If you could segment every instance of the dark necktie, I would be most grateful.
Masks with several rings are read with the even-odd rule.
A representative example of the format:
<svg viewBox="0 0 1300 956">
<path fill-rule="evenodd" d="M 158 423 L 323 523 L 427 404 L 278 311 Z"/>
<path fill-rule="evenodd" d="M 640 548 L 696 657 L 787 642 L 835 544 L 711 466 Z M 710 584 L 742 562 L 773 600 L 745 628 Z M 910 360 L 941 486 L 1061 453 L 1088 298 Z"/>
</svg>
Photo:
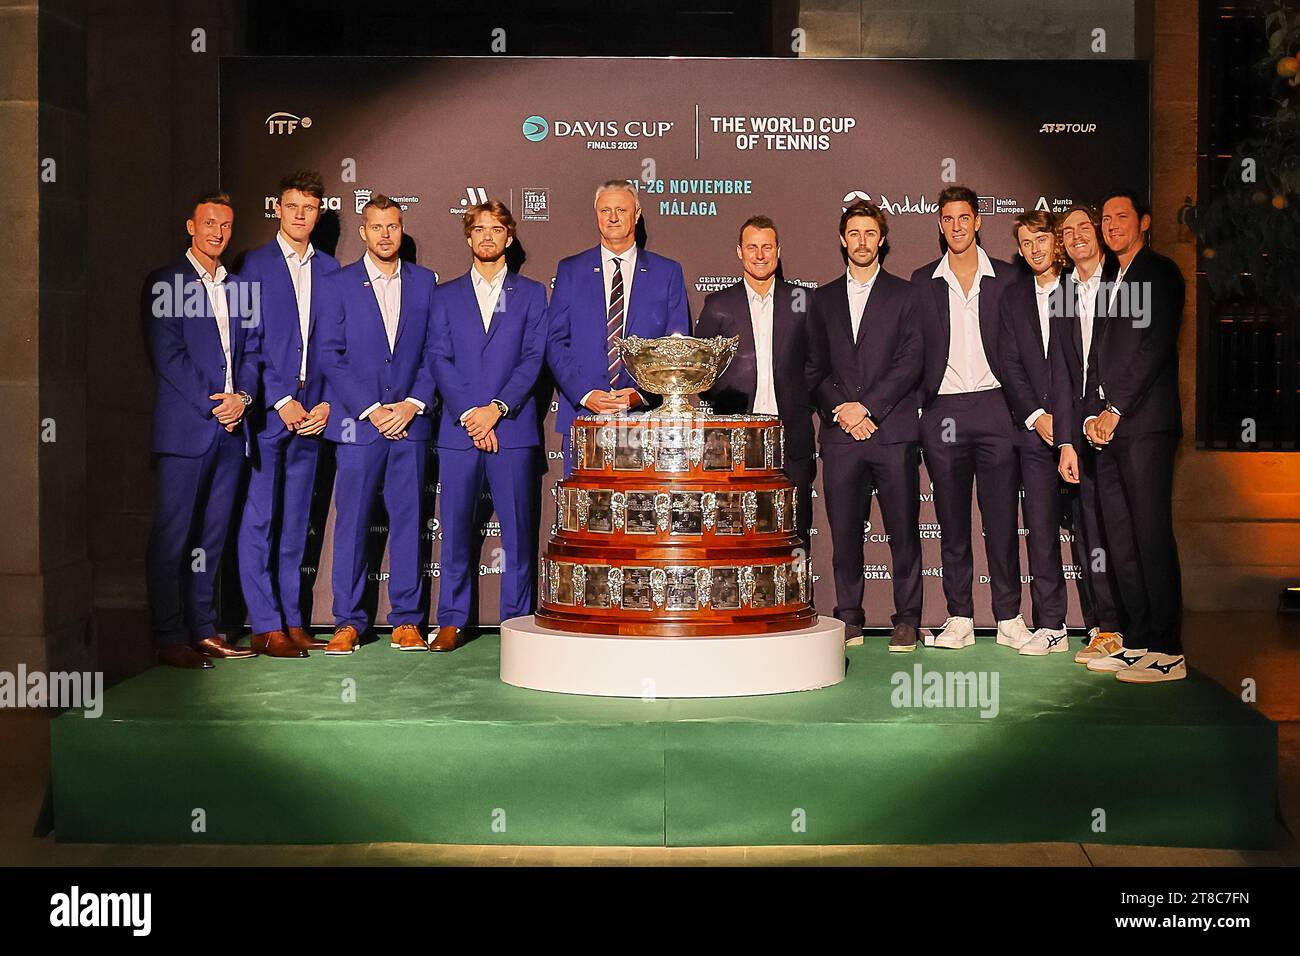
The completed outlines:
<svg viewBox="0 0 1300 956">
<path fill-rule="evenodd" d="M 618 340 L 623 336 L 624 316 L 624 286 L 621 268 L 621 259 L 615 257 L 612 261 L 614 270 L 607 312 L 607 361 L 608 375 L 611 387 L 616 385 L 623 368 L 623 363 L 618 348 Z"/>
</svg>

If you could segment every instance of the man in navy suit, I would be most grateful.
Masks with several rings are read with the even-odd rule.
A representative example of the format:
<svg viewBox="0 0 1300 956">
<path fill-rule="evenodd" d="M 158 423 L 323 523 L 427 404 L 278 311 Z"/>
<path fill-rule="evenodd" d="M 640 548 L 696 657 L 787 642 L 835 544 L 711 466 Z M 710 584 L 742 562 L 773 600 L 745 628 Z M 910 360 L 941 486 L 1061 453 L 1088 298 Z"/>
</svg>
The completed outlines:
<svg viewBox="0 0 1300 956">
<path fill-rule="evenodd" d="M 1029 271 L 1011 282 L 1004 292 L 1001 304 L 1000 360 L 1004 392 L 1018 427 L 1015 446 L 1023 488 L 1022 510 L 1027 531 L 1034 629 L 1032 637 L 1018 648 L 1021 655 L 1036 656 L 1069 651 L 1065 622 L 1067 599 L 1061 559 L 1059 530 L 1062 506 L 1053 431 L 1055 420 L 1048 355 L 1053 305 L 1059 314 L 1062 299 L 1060 267 L 1065 259 L 1056 242 L 1054 216 L 1046 210 L 1034 210 L 1016 216 L 1014 231 L 1017 247 Z"/>
<path fill-rule="evenodd" d="M 1063 278 L 1063 308 L 1054 317 L 1050 340 L 1053 420 L 1053 437 L 1059 454 L 1058 471 L 1068 484 L 1079 486 L 1073 504 L 1076 560 L 1082 569 L 1078 592 L 1090 641 L 1073 658 L 1080 664 L 1112 655 L 1124 646 L 1121 610 L 1102 519 L 1096 472 L 1096 450 L 1083 438 L 1085 371 L 1097 338 L 1098 301 L 1101 288 L 1109 288 L 1119 268 L 1113 257 L 1103 257 L 1099 214 L 1090 206 L 1074 205 L 1057 220 L 1060 243 L 1073 264 Z"/>
<path fill-rule="evenodd" d="M 464 215 L 464 232 L 474 260 L 468 273 L 439 286 L 433 309 L 433 373 L 442 402 L 438 439 L 442 542 L 438 628 L 431 650 L 452 651 L 469 623 L 472 589 L 478 571 L 476 517 L 482 491 L 487 485 L 500 523 L 504 563 L 500 592 L 500 620 L 530 614 L 534 596 L 534 482 L 540 438 L 536 390 L 546 344 L 546 295 L 544 285 L 508 270 L 504 254 L 515 238 L 516 224 L 507 206 L 494 200 L 470 208 Z"/>
<path fill-rule="evenodd" d="M 767 216 L 753 216 L 742 225 L 736 251 L 744 273 L 741 282 L 707 296 L 694 331 L 700 337 L 724 336 L 741 338 L 736 354 L 724 372 L 704 394 L 716 414 L 760 414 L 779 415 L 786 435 L 784 469 L 796 486 L 796 529 L 808 549 L 812 507 L 812 486 L 816 470 L 812 418 L 813 410 L 806 373 L 808 347 L 807 320 L 811 292 L 776 277 L 780 254 L 777 226 Z"/>
<path fill-rule="evenodd" d="M 213 191 L 199 198 L 186 225 L 192 244 L 181 259 L 150 274 L 143 289 L 141 313 L 155 381 L 152 448 L 158 476 L 158 497 L 146 560 L 151 623 L 160 662 L 193 670 L 213 667 L 209 658 L 239 659 L 254 656 L 252 651 L 233 647 L 218 633 L 214 592 L 246 451 L 245 412 L 257 388 L 258 360 L 256 337 L 248 334 L 258 323 L 257 304 L 219 262 L 233 231 L 233 207 L 229 195 Z"/>
<path fill-rule="evenodd" d="M 274 240 L 246 254 L 240 276 L 260 294 L 259 346 L 262 359 L 261 392 L 248 417 L 252 439 L 252 468 L 239 531 L 240 578 L 252 630 L 252 647 L 263 655 L 280 658 L 305 658 L 310 648 L 324 648 L 327 642 L 315 640 L 304 626 L 301 592 L 301 573 L 321 439 L 329 417 L 314 331 L 325 278 L 339 268 L 335 259 L 311 245 L 310 237 L 318 219 L 324 190 L 320 175 L 312 171 L 288 175 L 281 181 L 275 208 L 280 225 Z"/>
<path fill-rule="evenodd" d="M 625 180 L 611 180 L 597 188 L 594 205 L 601 244 L 559 262 L 549 308 L 546 359 L 560 392 L 556 430 L 563 436 L 565 474 L 572 469 L 568 435 L 574 419 L 584 413 L 613 413 L 657 403 L 657 397 L 639 394 L 617 351 L 616 342 L 625 336 L 651 338 L 690 332 L 690 318 L 681 264 L 635 246 L 635 230 L 642 213 L 634 184 Z"/>
<path fill-rule="evenodd" d="M 840 241 L 848 260 L 846 273 L 816 290 L 810 321 L 809 375 L 821 420 L 820 432 L 825 502 L 832 539 L 836 600 L 835 617 L 846 623 L 846 644 L 862 644 L 864 579 L 863 550 L 864 532 L 874 490 L 890 542 L 895 610 L 889 651 L 915 651 L 922 611 L 921 550 L 919 536 L 919 458 L 916 392 L 922 370 L 922 347 L 917 289 L 910 283 L 883 270 L 880 259 L 889 228 L 885 212 L 869 202 L 856 202 L 844 211 L 840 220 Z"/>
<path fill-rule="evenodd" d="M 335 516 L 332 579 L 335 631 L 324 653 L 339 656 L 353 653 L 371 622 L 363 606 L 367 568 L 365 555 L 370 516 L 381 485 L 388 521 L 390 624 L 393 628 L 390 646 L 403 651 L 427 651 L 428 645 L 420 625 L 422 586 L 421 504 L 427 454 L 433 430 L 427 410 L 434 400 L 431 317 L 436 278 L 430 270 L 399 260 L 403 221 L 398 203 L 378 194 L 364 206 L 359 231 L 367 249 L 363 257 L 326 279 L 328 300 L 316 330 L 330 411 L 324 435 L 336 444 Z"/>
<path fill-rule="evenodd" d="M 1181 575 L 1172 515 L 1172 488 L 1175 457 L 1183 429 L 1178 377 L 1178 340 L 1185 295 L 1185 281 L 1177 265 L 1146 245 L 1152 217 L 1144 199 L 1134 191 L 1113 192 L 1103 203 L 1101 219 L 1103 239 L 1118 261 L 1119 274 L 1099 298 L 1100 329 L 1088 360 L 1084 435 L 1097 449 L 1097 472 L 1103 521 L 1127 623 L 1123 648 L 1111 656 L 1088 662 L 1089 670 L 1114 673 L 1124 683 L 1146 684 L 1185 679 L 1186 666 L 1181 643 Z"/>
<path fill-rule="evenodd" d="M 1031 637 L 1019 611 L 1021 599 L 1017 525 L 1019 474 L 1014 446 L 1015 428 L 1001 385 L 998 346 L 1000 298 L 1013 269 L 1008 263 L 991 259 L 976 242 L 981 224 L 976 193 L 963 185 L 943 189 L 938 199 L 939 226 L 946 253 L 941 258 L 914 271 L 911 280 L 919 286 L 925 361 L 920 389 L 922 443 L 940 527 L 944 590 L 949 617 L 933 646 L 957 650 L 974 644 L 971 498 L 974 484 L 983 525 L 998 643 L 1019 647 Z"/>
</svg>

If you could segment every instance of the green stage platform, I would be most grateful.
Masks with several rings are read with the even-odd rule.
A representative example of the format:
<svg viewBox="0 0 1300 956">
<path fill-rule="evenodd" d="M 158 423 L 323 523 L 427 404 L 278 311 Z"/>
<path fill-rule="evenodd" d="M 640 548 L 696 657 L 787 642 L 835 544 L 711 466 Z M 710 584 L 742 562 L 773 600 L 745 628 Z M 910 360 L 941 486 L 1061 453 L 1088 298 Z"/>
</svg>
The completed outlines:
<svg viewBox="0 0 1300 956">
<path fill-rule="evenodd" d="M 838 686 L 812 692 L 742 699 L 641 701 L 555 695 L 514 688 L 498 680 L 498 637 L 490 633 L 452 654 L 401 654 L 379 641 L 349 658 L 228 661 L 205 673 L 157 668 L 111 689 L 98 720 L 67 712 L 51 724 L 55 835 L 67 841 L 264 843 L 409 842 L 568 845 L 750 845 L 1068 841 L 1263 849 L 1275 841 L 1276 726 L 1201 674 L 1164 686 L 1130 687 L 1071 662 L 1072 653 L 1028 660 L 982 637 L 970 650 L 889 654 L 882 638 L 848 651 L 848 678 Z M 923 674 L 962 671 L 998 678 L 998 714 L 982 719 L 978 707 L 900 707 L 900 685 L 911 687 L 918 664 Z"/>
</svg>

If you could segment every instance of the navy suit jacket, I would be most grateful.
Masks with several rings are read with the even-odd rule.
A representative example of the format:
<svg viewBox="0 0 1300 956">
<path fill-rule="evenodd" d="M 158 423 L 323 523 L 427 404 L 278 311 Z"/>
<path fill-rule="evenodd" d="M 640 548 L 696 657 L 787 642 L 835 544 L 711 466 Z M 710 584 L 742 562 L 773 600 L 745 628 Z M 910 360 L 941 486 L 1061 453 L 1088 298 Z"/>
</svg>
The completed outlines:
<svg viewBox="0 0 1300 956">
<path fill-rule="evenodd" d="M 944 279 L 931 276 L 941 261 L 937 259 L 913 271 L 911 281 L 919 287 L 924 347 L 924 364 L 919 396 L 922 407 L 928 407 L 937 395 L 947 366 L 951 329 L 951 321 L 948 300 L 948 285 Z M 979 322 L 982 343 L 988 363 L 998 381 L 1003 383 L 998 342 L 1000 331 L 1000 302 L 1005 288 L 1015 275 L 1015 267 L 1004 261 L 989 256 L 994 277 L 980 277 Z"/>
<path fill-rule="evenodd" d="M 1049 346 L 1049 360 L 1051 367 L 1051 398 L 1053 413 L 1053 436 L 1056 447 L 1071 444 L 1077 449 L 1083 447 L 1084 370 L 1082 328 L 1076 306 L 1078 291 L 1076 272 L 1073 268 L 1062 274 L 1063 302 L 1069 302 L 1069 308 L 1052 313 Z M 1096 306 L 1105 284 L 1113 281 L 1118 271 L 1118 262 L 1108 254 L 1101 265 L 1101 281 L 1092 306 L 1094 317 L 1100 316 Z M 1093 318 L 1093 345 L 1097 341 L 1100 329 L 1100 318 Z"/>
<path fill-rule="evenodd" d="M 1085 414 L 1096 415 L 1109 403 L 1122 413 L 1116 436 L 1165 432 L 1182 434 L 1182 416 L 1179 389 L 1179 364 L 1177 347 L 1185 295 L 1185 283 L 1180 270 L 1173 261 L 1144 246 L 1133 258 L 1110 307 L 1108 294 L 1098 296 L 1100 322 L 1089 357 Z M 1121 315 L 1127 295 L 1131 314 Z"/>
<path fill-rule="evenodd" d="M 459 418 L 469 409 L 486 405 L 496 398 L 508 405 L 509 412 L 498 421 L 495 430 L 501 447 L 532 447 L 540 444 L 536 387 L 540 376 L 546 341 L 546 294 L 543 284 L 508 271 L 488 327 L 485 332 L 473 283 L 472 270 L 437 287 L 432 316 L 433 373 L 442 402 L 437 444 L 441 447 L 467 449 L 474 446 Z"/>
<path fill-rule="evenodd" d="M 580 413 L 581 398 L 592 389 L 610 390 L 607 349 L 607 310 L 600 247 L 595 247 L 560 261 L 548 311 L 548 335 L 546 359 L 560 392 L 556 430 L 566 436 L 573 421 Z M 624 319 L 626 335 L 653 338 L 677 333 L 690 334 L 690 316 L 681 264 L 643 249 L 637 249 L 635 276 L 630 286 Z M 625 368 L 614 387 L 638 387 Z M 656 396 L 644 395 L 650 405 L 658 404 Z"/>
<path fill-rule="evenodd" d="M 250 391 L 255 398 L 254 409 L 250 409 L 250 428 L 274 435 L 284 430 L 285 425 L 273 408 L 285 396 L 298 399 L 309 412 L 324 398 L 324 381 L 320 371 L 318 348 L 309 348 L 307 355 L 306 387 L 302 395 L 297 392 L 303 346 L 296 296 L 289 270 L 278 241 L 273 239 L 268 243 L 247 253 L 240 274 L 241 280 L 252 283 L 259 292 L 261 321 L 256 330 L 261 358 L 260 393 Z M 310 261 L 311 279 L 311 301 L 308 336 L 310 341 L 314 336 L 322 301 L 326 299 L 325 278 L 340 268 L 337 260 L 316 248 Z"/>
<path fill-rule="evenodd" d="M 910 283 L 881 269 L 876 276 L 860 323 L 858 339 L 854 343 L 845 274 L 815 290 L 810 323 L 810 377 L 815 384 L 814 395 L 821 418 L 820 436 L 822 443 L 852 443 L 857 441 L 833 421 L 832 409 L 845 402 L 859 402 L 866 407 L 878 429 L 868 441 L 885 444 L 919 441 L 916 394 L 922 370 L 922 342 L 917 289 Z"/>
<path fill-rule="evenodd" d="M 326 399 L 332 406 L 324 437 L 332 441 L 365 444 L 386 439 L 368 422 L 358 417 L 375 403 L 390 404 L 412 397 L 425 404 L 426 410 L 413 418 L 407 430 L 409 441 L 430 441 L 436 389 L 432 373 L 432 308 L 437 280 L 431 270 L 406 262 L 401 262 L 401 303 L 395 346 L 390 350 L 381 312 L 362 258 L 326 278 L 326 295 L 316 332 L 320 365 L 326 380 Z M 345 433 L 345 422 L 352 422 L 352 438 Z"/>
<path fill-rule="evenodd" d="M 1053 429 L 1056 425 L 1052 396 L 1051 373 L 1048 355 L 1044 350 L 1041 326 L 1037 306 L 1036 280 L 1032 274 L 1023 274 L 1008 285 L 1001 299 L 1001 328 L 998 342 L 1000 375 L 1006 400 L 1018 425 L 1018 434 L 1031 435 L 1035 441 L 1039 440 L 1036 434 L 1025 428 L 1024 421 L 1039 408 L 1053 416 Z M 1070 286 L 1065 277 L 1061 276 L 1059 289 L 1049 297 L 1049 348 L 1052 310 L 1060 312 L 1059 305 Z"/>
<path fill-rule="evenodd" d="M 142 289 L 141 312 L 149 356 L 155 376 L 152 452 L 197 458 L 207 452 L 223 428 L 211 412 L 219 403 L 208 395 L 225 392 L 225 358 L 216 321 L 206 289 L 188 258 L 183 255 L 178 261 L 150 273 Z M 256 307 L 249 290 L 237 276 L 226 275 L 233 391 L 256 392 L 259 362 L 256 337 L 248 334 L 258 321 Z"/>
<path fill-rule="evenodd" d="M 772 342 L 773 382 L 779 416 L 785 431 L 785 456 L 793 460 L 811 458 L 815 452 L 812 421 L 813 407 L 807 375 L 808 340 L 808 318 L 813 291 L 784 281 L 773 283 L 773 319 Z M 743 279 L 739 283 L 706 296 L 694 333 L 701 337 L 740 337 L 740 342 L 735 357 L 710 389 L 703 393 L 716 414 L 752 414 L 757 386 L 756 349 L 746 284 Z"/>
</svg>

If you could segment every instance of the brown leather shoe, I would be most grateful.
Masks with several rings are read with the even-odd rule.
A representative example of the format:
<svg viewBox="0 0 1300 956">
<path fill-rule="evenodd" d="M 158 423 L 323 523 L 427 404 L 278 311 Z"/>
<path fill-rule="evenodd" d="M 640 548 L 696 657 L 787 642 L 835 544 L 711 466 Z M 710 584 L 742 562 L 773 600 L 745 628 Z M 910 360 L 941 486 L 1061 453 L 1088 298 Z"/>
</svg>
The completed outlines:
<svg viewBox="0 0 1300 956">
<path fill-rule="evenodd" d="M 910 624 L 897 624 L 893 628 L 888 646 L 889 652 L 912 652 L 916 650 L 918 639 L 918 629 Z"/>
<path fill-rule="evenodd" d="M 288 627 L 288 637 L 296 646 L 303 650 L 324 650 L 328 645 L 328 641 L 317 637 L 305 628 L 299 627 Z"/>
<path fill-rule="evenodd" d="M 283 659 L 303 659 L 309 656 L 306 650 L 300 648 L 282 631 L 276 630 L 252 635 L 251 644 L 254 650 L 269 657 Z"/>
<path fill-rule="evenodd" d="M 220 659 L 247 659 L 257 656 L 256 652 L 252 649 L 233 646 L 220 636 L 214 636 L 194 642 L 195 649 L 208 657 Z"/>
<path fill-rule="evenodd" d="M 453 651 L 457 648 L 460 629 L 453 626 L 444 626 L 439 628 L 436 638 L 429 646 L 430 651 L 443 651 L 448 652 Z"/>
<path fill-rule="evenodd" d="M 333 637 L 327 644 L 325 655 L 348 655 L 353 653 L 359 644 L 360 636 L 356 628 L 350 624 L 336 627 Z"/>
<path fill-rule="evenodd" d="M 159 648 L 157 652 L 157 658 L 160 664 L 183 669 L 212 669 L 214 666 L 211 660 L 206 656 L 187 644 L 176 644 Z"/>
<path fill-rule="evenodd" d="M 426 651 L 430 648 L 428 642 L 417 625 L 411 624 L 403 624 L 395 627 L 393 631 L 390 646 L 401 651 Z"/>
</svg>

